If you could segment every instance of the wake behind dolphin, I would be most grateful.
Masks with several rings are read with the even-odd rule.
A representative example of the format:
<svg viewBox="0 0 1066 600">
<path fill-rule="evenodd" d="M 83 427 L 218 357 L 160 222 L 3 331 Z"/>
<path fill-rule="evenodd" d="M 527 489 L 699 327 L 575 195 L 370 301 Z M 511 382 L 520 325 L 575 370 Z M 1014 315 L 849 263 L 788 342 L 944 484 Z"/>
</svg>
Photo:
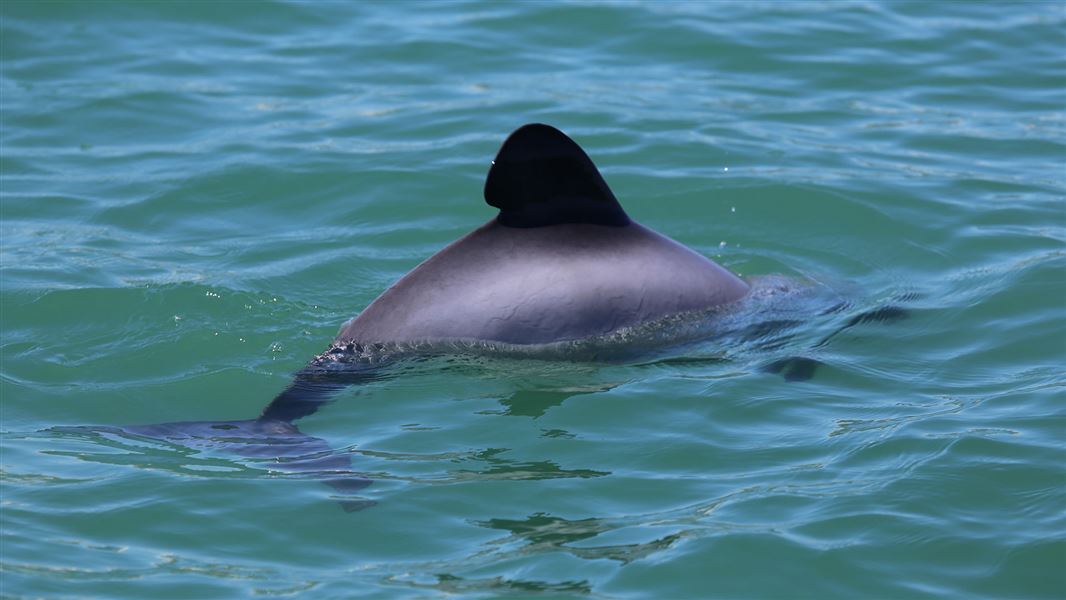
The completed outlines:
<svg viewBox="0 0 1066 600">
<path fill-rule="evenodd" d="M 344 387 L 381 379 L 383 366 L 403 357 L 464 353 L 590 361 L 624 361 L 651 351 L 716 336 L 756 338 L 797 325 L 799 319 L 775 315 L 774 297 L 804 287 L 783 278 L 753 285 L 683 245 L 630 220 L 586 153 L 561 131 L 544 124 L 526 124 L 506 139 L 488 172 L 484 192 L 486 203 L 500 210 L 493 219 L 435 254 L 396 282 L 343 327 L 329 348 L 312 360 L 254 421 L 174 423 L 121 428 L 122 433 L 192 444 L 224 442 L 238 455 L 274 459 L 283 471 L 311 474 L 347 494 L 370 483 L 352 474 L 346 457 L 331 456 L 324 441 L 302 434 L 292 422 L 311 414 Z M 792 379 L 810 378 L 817 363 L 800 357 L 774 362 L 768 368 Z M 756 324 L 729 318 L 742 306 L 759 308 L 769 316 Z M 890 320 L 901 315 L 891 311 L 856 316 L 841 329 L 872 320 Z M 349 500 L 346 509 L 362 508 L 365 502 Z"/>
</svg>

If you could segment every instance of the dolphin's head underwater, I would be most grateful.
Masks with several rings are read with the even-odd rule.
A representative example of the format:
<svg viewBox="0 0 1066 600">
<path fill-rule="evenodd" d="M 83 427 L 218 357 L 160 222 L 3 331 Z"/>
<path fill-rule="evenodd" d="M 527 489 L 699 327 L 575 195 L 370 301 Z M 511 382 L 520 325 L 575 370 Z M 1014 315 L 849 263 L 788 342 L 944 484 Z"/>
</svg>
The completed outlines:
<svg viewBox="0 0 1066 600">
<path fill-rule="evenodd" d="M 489 171 L 485 186 L 485 201 L 500 212 L 487 223 L 438 252 L 395 283 L 341 330 L 334 345 L 470 343 L 500 347 L 533 347 L 603 337 L 665 319 L 720 307 L 737 301 L 749 292 L 748 284 L 704 256 L 629 219 L 588 155 L 572 140 L 553 126 L 529 123 L 513 132 L 502 145 Z"/>
</svg>

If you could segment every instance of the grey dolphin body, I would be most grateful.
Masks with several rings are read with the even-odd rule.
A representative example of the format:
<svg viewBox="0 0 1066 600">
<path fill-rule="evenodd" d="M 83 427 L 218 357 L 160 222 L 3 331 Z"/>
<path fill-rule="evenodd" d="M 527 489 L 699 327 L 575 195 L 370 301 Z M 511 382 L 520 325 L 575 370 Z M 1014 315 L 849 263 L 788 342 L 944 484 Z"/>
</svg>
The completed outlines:
<svg viewBox="0 0 1066 600">
<path fill-rule="evenodd" d="M 516 130 L 501 147 L 487 178 L 485 193 L 488 204 L 501 208 L 499 216 L 438 252 L 399 280 L 342 329 L 335 343 L 391 343 L 447 341 L 487 341 L 522 345 L 558 342 L 600 336 L 681 313 L 704 310 L 736 301 L 750 289 L 745 282 L 707 258 L 670 239 L 629 220 L 589 158 L 576 143 L 554 127 L 532 123 Z"/>
<path fill-rule="evenodd" d="M 678 243 L 634 222 L 621 227 L 584 224 L 561 224 L 535 228 L 510 228 L 493 220 L 440 251 L 395 283 L 340 332 L 337 342 L 411 342 L 445 340 L 476 340 L 523 344 L 540 344 L 598 336 L 672 315 L 701 310 L 732 302 L 746 294 L 748 285 L 718 265 Z"/>
</svg>

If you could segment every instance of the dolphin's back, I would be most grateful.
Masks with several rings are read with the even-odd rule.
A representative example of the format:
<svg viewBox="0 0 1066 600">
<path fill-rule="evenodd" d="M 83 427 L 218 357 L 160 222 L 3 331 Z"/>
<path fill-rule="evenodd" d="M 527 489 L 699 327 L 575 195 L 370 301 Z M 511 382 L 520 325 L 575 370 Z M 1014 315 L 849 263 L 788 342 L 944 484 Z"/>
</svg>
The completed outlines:
<svg viewBox="0 0 1066 600">
<path fill-rule="evenodd" d="M 706 309 L 736 301 L 748 291 L 747 284 L 707 258 L 634 222 L 620 227 L 577 223 L 524 228 L 507 227 L 494 220 L 442 250 L 397 282 L 340 331 L 337 341 L 362 343 L 425 342 L 456 340 L 479 340 L 523 344 L 539 344 L 598 336 L 679 313 Z"/>
</svg>

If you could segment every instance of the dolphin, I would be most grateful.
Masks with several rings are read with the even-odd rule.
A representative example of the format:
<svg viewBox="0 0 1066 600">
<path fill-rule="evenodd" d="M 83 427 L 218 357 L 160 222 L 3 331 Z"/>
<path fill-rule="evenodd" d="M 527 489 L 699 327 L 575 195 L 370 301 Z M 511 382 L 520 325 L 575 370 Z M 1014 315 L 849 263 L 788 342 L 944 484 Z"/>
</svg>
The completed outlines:
<svg viewBox="0 0 1066 600">
<path fill-rule="evenodd" d="M 685 315 L 698 315 L 736 302 L 750 292 L 749 284 L 705 256 L 630 219 L 587 154 L 571 138 L 550 125 L 535 123 L 519 127 L 505 140 L 490 167 L 484 187 L 485 202 L 500 211 L 486 223 L 436 253 L 394 283 L 342 328 L 328 351 L 316 357 L 264 411 L 260 419 L 289 422 L 311 413 L 338 389 L 377 375 L 378 369 L 359 368 L 360 361 L 395 351 L 444 352 L 457 350 L 484 350 L 568 358 L 567 349 L 582 347 L 574 342 L 609 339 L 614 334 Z"/>
<path fill-rule="evenodd" d="M 189 446 L 225 444 L 239 455 L 270 460 L 282 471 L 314 475 L 348 497 L 340 501 L 345 510 L 358 510 L 373 503 L 350 495 L 371 482 L 352 473 L 347 456 L 332 455 L 324 441 L 301 433 L 293 422 L 316 411 L 343 387 L 384 378 L 382 367 L 398 356 L 461 351 L 485 351 L 571 359 L 590 342 L 641 340 L 640 332 L 667 331 L 660 343 L 671 344 L 671 332 L 691 330 L 654 327 L 695 314 L 697 318 L 728 309 L 753 292 L 749 283 L 691 249 L 630 219 L 587 154 L 569 137 L 550 125 L 534 123 L 519 127 L 505 140 L 490 167 L 483 190 L 486 203 L 500 211 L 491 220 L 433 255 L 397 281 L 342 328 L 328 349 L 295 374 L 293 382 L 267 405 L 256 420 L 170 423 L 119 428 L 119 433 L 175 440 Z M 766 368 L 790 379 L 809 379 L 818 362 L 802 357 L 777 361 Z M 865 322 L 896 320 L 904 311 L 893 308 L 856 316 L 840 330 Z M 115 428 L 94 428 L 95 433 L 116 433 Z M 757 336 L 775 322 L 757 326 Z"/>
</svg>

